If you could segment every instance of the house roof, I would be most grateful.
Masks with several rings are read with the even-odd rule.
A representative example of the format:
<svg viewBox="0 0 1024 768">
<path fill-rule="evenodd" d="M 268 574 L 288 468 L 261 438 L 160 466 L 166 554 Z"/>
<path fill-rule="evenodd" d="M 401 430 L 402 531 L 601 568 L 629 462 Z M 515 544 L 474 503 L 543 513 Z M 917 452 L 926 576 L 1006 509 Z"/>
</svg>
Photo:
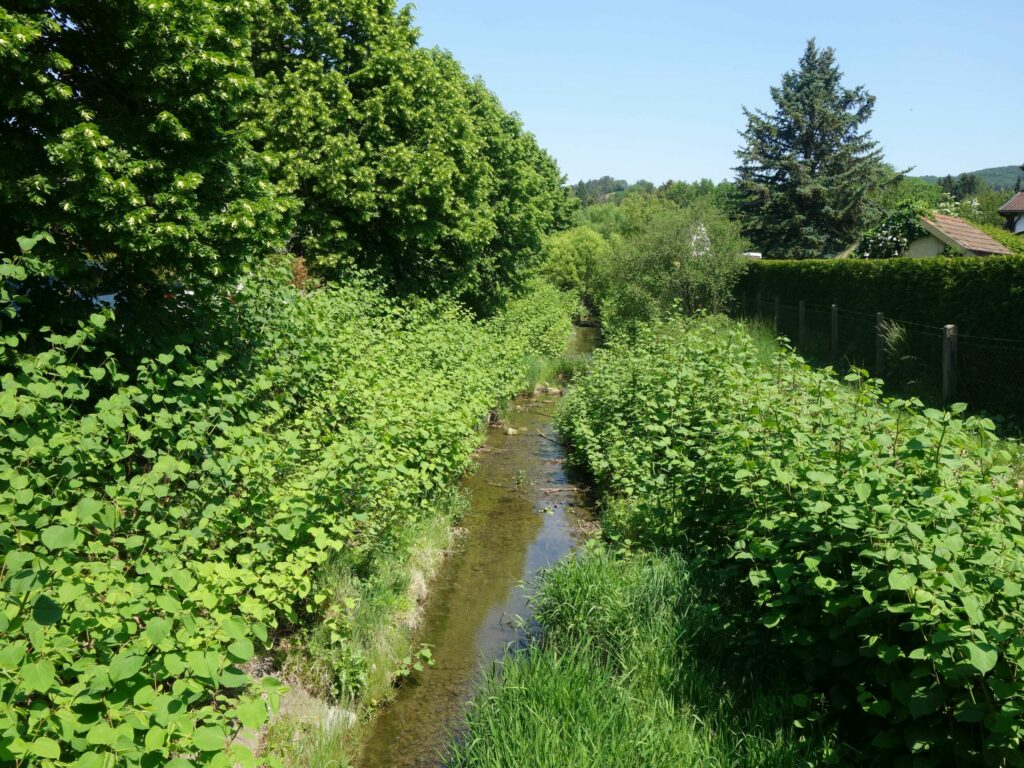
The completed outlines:
<svg viewBox="0 0 1024 768">
<path fill-rule="evenodd" d="M 930 233 L 948 245 L 978 255 L 1011 255 L 1011 251 L 988 235 L 962 219 L 941 214 L 934 214 L 933 218 L 921 217 L 921 224 Z"/>
<path fill-rule="evenodd" d="M 1024 213 L 1024 192 L 1019 192 L 1004 205 L 999 209 L 999 213 L 1009 215 L 1020 213 Z"/>
</svg>

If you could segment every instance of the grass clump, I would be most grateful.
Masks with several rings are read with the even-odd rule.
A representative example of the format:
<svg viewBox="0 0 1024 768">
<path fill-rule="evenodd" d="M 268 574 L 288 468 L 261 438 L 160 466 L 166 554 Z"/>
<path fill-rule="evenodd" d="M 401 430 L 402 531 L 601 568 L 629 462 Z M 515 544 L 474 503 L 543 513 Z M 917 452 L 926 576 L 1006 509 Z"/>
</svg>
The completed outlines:
<svg viewBox="0 0 1024 768">
<path fill-rule="evenodd" d="M 717 622 L 717 612 L 680 555 L 648 553 L 624 557 L 598 547 L 549 571 L 534 605 L 545 634 L 537 647 L 514 657 L 491 676 L 469 715 L 467 735 L 454 749 L 450 765 L 458 768 L 588 766 L 801 766 L 817 764 L 828 751 L 828 735 L 795 728 L 796 711 L 773 661 L 748 652 L 740 664 L 720 649 L 729 642 Z"/>
</svg>

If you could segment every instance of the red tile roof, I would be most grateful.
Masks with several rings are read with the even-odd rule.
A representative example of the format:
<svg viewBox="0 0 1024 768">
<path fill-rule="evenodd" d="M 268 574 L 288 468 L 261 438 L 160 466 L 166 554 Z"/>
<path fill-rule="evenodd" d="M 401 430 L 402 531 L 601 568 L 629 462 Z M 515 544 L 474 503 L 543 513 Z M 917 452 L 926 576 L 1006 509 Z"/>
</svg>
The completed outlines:
<svg viewBox="0 0 1024 768">
<path fill-rule="evenodd" d="M 1024 192 L 1019 192 L 1009 201 L 999 209 L 999 213 L 1004 214 L 1011 214 L 1024 213 Z"/>
<path fill-rule="evenodd" d="M 978 255 L 1011 255 L 1011 251 L 988 235 L 962 219 L 935 213 L 932 219 L 922 217 L 921 222 L 925 229 L 939 239 L 948 244 Z"/>
</svg>

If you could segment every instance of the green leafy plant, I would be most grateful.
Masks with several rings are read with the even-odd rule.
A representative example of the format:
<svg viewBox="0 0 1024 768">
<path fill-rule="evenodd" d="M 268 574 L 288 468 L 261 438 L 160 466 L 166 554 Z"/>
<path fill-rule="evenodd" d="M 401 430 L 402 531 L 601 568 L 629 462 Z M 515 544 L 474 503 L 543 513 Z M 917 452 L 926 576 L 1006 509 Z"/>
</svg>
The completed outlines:
<svg viewBox="0 0 1024 768">
<path fill-rule="evenodd" d="M 465 470 L 490 407 L 520 390 L 526 357 L 562 351 L 575 299 L 542 284 L 484 324 L 454 302 L 398 302 L 361 283 L 301 294 L 276 273 L 250 280 L 229 305 L 236 335 L 203 355 L 181 345 L 161 351 L 129 370 L 99 343 L 113 313 L 95 312 L 71 334 L 42 331 L 31 347 L 19 333 L 6 337 L 0 393 L 0 762 L 16 766 L 254 765 L 257 758 L 232 736 L 241 728 L 260 728 L 277 704 L 282 686 L 269 676 L 254 682 L 245 667 L 283 637 L 315 623 L 329 625 L 330 647 L 348 677 L 333 689 L 349 701 L 360 694 L 359 660 L 352 652 L 350 615 L 315 576 L 328 563 L 342 558 L 354 574 L 371 573 L 376 556 L 394 546 L 399 533 L 430 511 L 431 500 Z M 12 290 L 29 276 L 34 262 L 23 256 L 2 261 L 4 322 L 25 306 Z"/>
<path fill-rule="evenodd" d="M 912 201 L 900 204 L 880 223 L 864 235 L 856 250 L 856 257 L 868 259 L 885 259 L 903 256 L 913 241 L 927 234 L 920 222 L 921 217 L 931 217 L 933 212 L 927 204 Z"/>
<path fill-rule="evenodd" d="M 428 666 L 434 666 L 433 654 L 430 646 L 426 644 L 422 644 L 410 655 L 405 657 L 401 660 L 398 668 L 393 673 L 393 678 L 398 682 L 410 676 L 415 672 L 422 672 Z"/>
<path fill-rule="evenodd" d="M 606 496 L 604 522 L 609 535 L 625 545 L 681 547 L 745 607 L 731 615 L 735 629 L 771 642 L 804 667 L 810 683 L 829 695 L 833 708 L 858 715 L 858 733 L 867 734 L 876 754 L 913 755 L 921 765 L 1022 765 L 1024 647 L 1019 630 L 1024 623 L 1024 544 L 1019 446 L 996 439 L 992 421 L 925 408 L 917 401 L 883 400 L 878 385 L 855 370 L 842 382 L 781 349 L 767 365 L 744 329 L 728 320 L 715 318 L 680 320 L 642 332 L 632 343 L 617 343 L 596 355 L 589 373 L 570 395 L 560 422 L 577 458 L 593 475 Z"/>
</svg>

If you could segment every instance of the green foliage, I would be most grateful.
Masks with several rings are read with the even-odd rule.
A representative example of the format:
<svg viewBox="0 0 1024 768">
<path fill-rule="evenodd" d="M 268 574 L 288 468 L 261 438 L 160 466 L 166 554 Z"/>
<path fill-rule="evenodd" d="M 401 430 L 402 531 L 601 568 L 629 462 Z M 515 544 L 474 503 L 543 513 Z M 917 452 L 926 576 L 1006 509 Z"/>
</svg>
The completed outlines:
<svg viewBox="0 0 1024 768">
<path fill-rule="evenodd" d="M 892 212 L 875 227 L 867 232 L 862 238 L 854 255 L 859 258 L 870 259 L 889 259 L 903 256 L 911 243 L 927 234 L 920 222 L 922 217 L 932 218 L 933 208 L 923 203 L 913 201 L 899 204 Z"/>
<path fill-rule="evenodd" d="M 304 258 L 315 274 L 338 280 L 354 268 L 371 269 L 403 294 L 459 296 L 481 312 L 494 311 L 522 285 L 540 252 L 542 236 L 564 223 L 571 208 L 555 161 L 479 81 L 470 79 L 450 54 L 419 48 L 409 9 L 397 10 L 394 0 L 337 0 L 156 3 L 118 0 L 105 3 L 25 1 L 0 11 L 0 85 L 7 117 L 0 126 L 0 222 L 9 241 L 21 233 L 48 229 L 58 242 L 47 253 L 51 279 L 35 285 L 36 312 L 43 312 L 42 293 L 51 292 L 48 324 L 83 318 L 93 296 L 117 293 L 119 304 L 151 305 L 155 297 L 185 289 L 205 294 L 235 283 L 269 255 L 286 250 Z M 77 304 L 77 315 L 60 305 Z"/>
<path fill-rule="evenodd" d="M 975 174 L 970 174 L 962 173 L 955 178 L 949 175 L 939 179 L 937 183 L 942 191 L 959 201 L 977 194 L 986 186 L 982 179 Z"/>
<path fill-rule="evenodd" d="M 795 305 L 801 300 L 821 307 L 836 303 L 843 308 L 873 314 L 881 311 L 888 317 L 934 326 L 956 323 L 962 333 L 999 338 L 1024 339 L 1024 262 L 1018 257 L 990 257 L 973 258 L 864 260 L 860 259 L 810 260 L 802 262 L 751 262 L 740 281 L 737 294 L 752 299 L 759 292 L 764 298 L 779 296 L 782 302 Z"/>
<path fill-rule="evenodd" d="M 550 236 L 545 242 L 543 270 L 544 275 L 560 288 L 578 293 L 584 296 L 590 296 L 593 292 L 597 269 L 609 259 L 611 252 L 611 247 L 606 239 L 595 230 L 585 226 L 580 226 Z"/>
<path fill-rule="evenodd" d="M 900 207 L 909 204 L 917 204 L 933 212 L 949 198 L 937 184 L 927 182 L 919 178 L 905 176 L 897 172 L 895 168 L 886 164 L 883 167 L 887 180 L 868 195 L 865 202 L 866 222 L 871 226 L 876 226 Z"/>
<path fill-rule="evenodd" d="M 1005 226 L 1005 219 L 997 212 L 1008 200 L 1007 193 L 992 189 L 982 183 L 980 188 L 972 195 L 959 199 L 948 197 L 938 207 L 941 212 L 960 217 L 972 222 L 976 225 L 985 225 L 995 227 L 1001 227 Z"/>
<path fill-rule="evenodd" d="M 793 766 L 814 765 L 826 749 L 817 735 L 803 735 L 792 725 L 798 711 L 785 691 L 773 687 L 775 665 L 749 653 L 739 662 L 728 653 L 715 653 L 711 646 L 723 636 L 711 629 L 715 613 L 684 562 L 678 556 L 637 554 L 625 559 L 595 548 L 546 572 L 534 609 L 545 631 L 540 646 L 510 658 L 486 685 L 469 714 L 469 735 L 456 746 L 453 766 L 615 766 Z"/>
<path fill-rule="evenodd" d="M 912 401 L 883 401 L 877 384 L 855 372 L 840 381 L 783 350 L 766 366 L 745 330 L 725 319 L 680 319 L 596 354 L 590 373 L 571 392 L 560 423 L 580 463 L 589 469 L 605 496 L 620 500 L 606 509 L 605 526 L 616 540 L 683 548 L 744 608 L 730 613 L 735 631 L 769 639 L 803 667 L 811 683 L 858 724 L 848 735 L 869 738 L 875 755 L 916 755 L 915 765 L 1022 765 L 1024 735 L 1021 626 L 1024 621 L 1024 544 L 1019 447 L 999 442 L 990 421 L 927 409 Z"/>
<path fill-rule="evenodd" d="M 624 180 L 615 179 L 609 176 L 604 176 L 599 179 L 580 181 L 570 189 L 572 194 L 577 198 L 582 207 L 609 202 L 612 199 L 620 197 L 622 193 L 627 192 L 632 185 Z"/>
<path fill-rule="evenodd" d="M 733 203 L 733 197 L 735 193 L 735 187 L 733 183 L 724 181 L 717 184 L 706 178 L 695 182 L 669 181 L 658 188 L 657 194 L 675 203 L 681 207 L 686 207 L 700 203 L 708 203 L 724 211 L 729 211 Z"/>
<path fill-rule="evenodd" d="M 677 309 L 691 313 L 699 310 L 724 311 L 731 302 L 733 288 L 744 267 L 740 255 L 748 247 L 736 225 L 717 209 L 705 204 L 683 209 L 669 202 L 648 196 L 622 206 L 619 224 L 622 236 L 614 238 L 609 259 L 598 268 L 593 295 L 604 325 L 610 332 L 631 331 L 646 322 L 666 315 Z"/>
<path fill-rule="evenodd" d="M 270 677 L 254 685 L 242 666 L 271 647 L 276 636 L 311 622 L 330 628 L 330 653 L 350 676 L 331 684 L 339 698 L 359 695 L 364 678 L 351 651 L 353 605 L 339 609 L 316 574 L 329 562 L 341 559 L 354 575 L 372 573 L 375 558 L 395 547 L 403 531 L 431 512 L 433 498 L 464 470 L 489 407 L 519 390 L 525 356 L 563 351 L 572 299 L 542 285 L 484 325 L 451 301 L 398 303 L 359 283 L 303 294 L 283 285 L 277 275 L 249 282 L 224 312 L 234 323 L 230 340 L 206 355 L 182 346 L 161 351 L 129 370 L 97 344 L 111 313 L 97 312 L 71 334 L 49 333 L 43 350 L 24 349 L 22 336 L 7 336 L 0 390 L 0 558 L 0 761 L 7 765 L 254 765 L 254 759 L 243 744 L 226 745 L 239 726 L 258 728 L 275 706 L 281 687 Z M 37 262 L 22 256 L 2 261 L 4 320 L 18 314 L 9 287 L 24 281 Z"/>
<path fill-rule="evenodd" d="M 872 115 L 875 99 L 862 87 L 844 88 L 833 48 L 819 49 L 812 38 L 801 58 L 799 69 L 784 74 L 781 86 L 771 88 L 775 112 L 744 110 L 748 125 L 742 133 L 745 143 L 737 153 L 736 205 L 746 234 L 768 257 L 802 259 L 840 253 L 854 242 L 864 223 L 866 202 L 870 194 L 885 182 L 886 175 L 877 143 L 861 127 Z"/>
<path fill-rule="evenodd" d="M 974 176 L 986 183 L 991 187 L 998 190 L 1009 191 L 1014 189 L 1018 179 L 1024 177 L 1024 168 L 1020 165 L 1006 165 L 1008 166 L 995 167 L 969 172 L 959 176 Z M 935 176 L 916 177 L 930 184 L 938 184 L 941 177 Z M 952 176 L 946 176 L 952 180 Z"/>
<path fill-rule="evenodd" d="M 292 203 L 270 179 L 276 159 L 258 149 L 255 140 L 259 132 L 251 106 L 259 87 L 248 56 L 253 23 L 251 2 L 140 3 L 129 0 L 99 3 L 21 1 L 0 10 L 0 85 L 6 117 L 0 124 L 0 219 L 4 232 L 0 250 L 8 251 L 15 235 L 45 228 L 53 233 L 58 243 L 46 253 L 52 275 L 88 295 L 138 291 L 177 279 L 195 283 L 227 277 L 284 245 Z"/>
<path fill-rule="evenodd" d="M 564 218 L 565 196 L 556 164 L 480 82 L 471 80 L 447 52 L 418 49 L 409 9 L 396 11 L 394 2 L 323 0 L 298 4 L 273 0 L 266 4 L 253 49 L 258 72 L 266 86 L 262 106 L 267 116 L 268 146 L 279 154 L 303 205 L 291 246 L 317 273 L 336 278 L 353 264 L 374 270 L 399 291 L 434 295 L 446 293 L 462 296 L 480 308 L 493 308 L 510 295 L 540 249 L 540 238 Z"/>
</svg>

